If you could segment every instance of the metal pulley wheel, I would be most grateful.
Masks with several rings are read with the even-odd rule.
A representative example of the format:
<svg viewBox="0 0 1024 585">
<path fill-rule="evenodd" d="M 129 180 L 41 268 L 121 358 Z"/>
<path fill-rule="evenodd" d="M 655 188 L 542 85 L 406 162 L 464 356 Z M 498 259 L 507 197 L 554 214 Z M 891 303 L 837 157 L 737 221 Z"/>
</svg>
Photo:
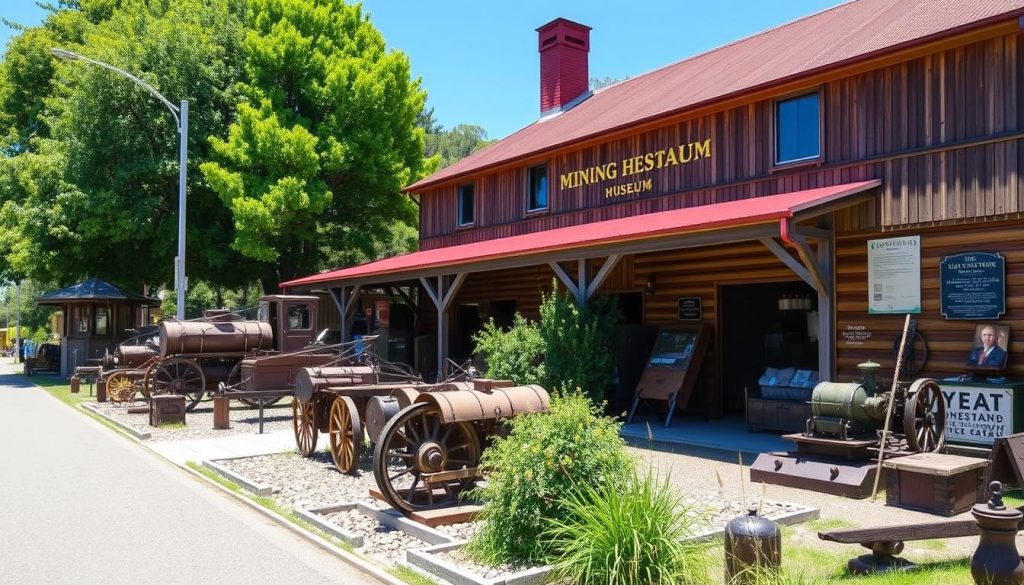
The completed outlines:
<svg viewBox="0 0 1024 585">
<path fill-rule="evenodd" d="M 428 403 L 416 403 L 403 410 L 386 425 L 374 449 L 374 476 L 379 490 L 389 504 L 406 513 L 431 507 L 457 504 L 462 493 L 473 485 L 478 475 L 478 467 L 482 450 L 479 436 L 473 424 L 468 422 L 446 423 L 437 407 Z"/>
<path fill-rule="evenodd" d="M 944 447 L 946 424 L 946 404 L 938 383 L 933 379 L 922 378 L 914 382 L 909 389 L 904 410 L 904 433 L 910 449 L 916 452 L 938 452 Z"/>
<path fill-rule="evenodd" d="M 183 395 L 187 398 L 186 411 L 192 411 L 205 395 L 205 375 L 197 363 L 189 359 L 175 358 L 159 362 L 148 375 L 152 393 L 156 395 L 169 394 L 176 394 Z"/>
<path fill-rule="evenodd" d="M 122 371 L 114 371 L 107 377 L 106 384 L 108 398 L 111 402 L 118 403 L 130 402 L 134 400 L 136 390 L 135 383 L 129 375 Z"/>
</svg>

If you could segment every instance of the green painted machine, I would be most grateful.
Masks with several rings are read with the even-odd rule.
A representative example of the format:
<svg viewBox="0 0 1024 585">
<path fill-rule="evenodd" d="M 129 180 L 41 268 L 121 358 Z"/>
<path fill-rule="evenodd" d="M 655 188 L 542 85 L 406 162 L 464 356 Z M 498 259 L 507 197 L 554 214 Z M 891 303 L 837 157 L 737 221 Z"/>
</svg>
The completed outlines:
<svg viewBox="0 0 1024 585">
<path fill-rule="evenodd" d="M 946 405 L 938 384 L 934 380 L 922 378 L 909 385 L 898 383 L 895 391 L 885 390 L 879 386 L 875 376 L 880 364 L 866 361 L 858 366 L 864 377 L 860 382 L 843 383 L 821 382 L 813 390 L 811 400 L 812 417 L 807 420 L 806 435 L 810 437 L 835 438 L 846 440 L 880 433 L 884 426 L 887 412 L 893 413 L 888 428 L 895 432 L 893 440 L 906 441 L 906 448 L 914 452 L 940 450 L 945 443 Z M 894 401 L 890 411 L 889 404 L 890 400 Z M 903 435 L 897 434 L 902 427 Z"/>
</svg>

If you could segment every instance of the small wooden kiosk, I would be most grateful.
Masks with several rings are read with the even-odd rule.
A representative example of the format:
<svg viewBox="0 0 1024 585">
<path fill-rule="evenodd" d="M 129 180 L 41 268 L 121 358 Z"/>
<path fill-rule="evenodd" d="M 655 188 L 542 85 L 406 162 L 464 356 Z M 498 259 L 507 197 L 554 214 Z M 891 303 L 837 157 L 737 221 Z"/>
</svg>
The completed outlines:
<svg viewBox="0 0 1024 585">
<path fill-rule="evenodd" d="M 94 277 L 69 287 L 45 293 L 36 300 L 37 304 L 60 306 L 64 316 L 61 334 L 61 377 L 68 377 L 77 365 L 86 365 L 89 360 L 98 358 L 118 344 L 134 335 L 134 328 L 149 322 L 151 309 L 160 305 L 160 300 L 135 293 L 125 292 L 109 283 Z"/>
</svg>

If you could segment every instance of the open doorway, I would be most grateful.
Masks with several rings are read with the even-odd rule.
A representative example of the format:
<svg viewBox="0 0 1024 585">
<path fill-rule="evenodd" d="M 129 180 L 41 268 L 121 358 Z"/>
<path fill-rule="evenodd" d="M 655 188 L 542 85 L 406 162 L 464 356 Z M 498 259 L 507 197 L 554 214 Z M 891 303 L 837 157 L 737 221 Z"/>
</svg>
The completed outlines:
<svg viewBox="0 0 1024 585">
<path fill-rule="evenodd" d="M 816 316 L 811 313 L 817 310 L 817 294 L 809 285 L 798 282 L 722 285 L 719 290 L 719 342 L 724 413 L 744 412 L 745 406 L 745 388 L 754 390 L 767 368 L 813 370 L 818 370 L 818 346 L 815 328 Z"/>
</svg>

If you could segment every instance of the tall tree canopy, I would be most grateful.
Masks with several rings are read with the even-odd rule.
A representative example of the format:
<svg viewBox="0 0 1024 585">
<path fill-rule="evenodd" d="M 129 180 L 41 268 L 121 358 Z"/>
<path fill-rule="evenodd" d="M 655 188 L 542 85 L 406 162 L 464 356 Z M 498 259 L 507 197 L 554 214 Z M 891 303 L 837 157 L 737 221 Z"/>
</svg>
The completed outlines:
<svg viewBox="0 0 1024 585">
<path fill-rule="evenodd" d="M 441 127 L 433 125 L 432 118 L 428 118 L 431 126 L 427 133 L 425 152 L 427 156 L 438 156 L 440 168 L 446 167 L 480 149 L 492 144 L 495 140 L 488 140 L 486 130 L 480 126 L 467 124 L 460 124 L 449 130 L 445 130 Z"/>
<path fill-rule="evenodd" d="M 395 237 L 394 222 L 413 224 L 416 220 L 414 207 L 400 189 L 423 174 L 423 130 L 416 126 L 417 116 L 424 110 L 425 94 L 411 77 L 408 59 L 402 52 L 386 51 L 384 40 L 359 7 L 346 5 L 340 0 L 250 0 L 249 27 L 243 43 L 244 73 L 239 89 L 243 99 L 226 139 L 211 138 L 215 159 L 202 165 L 203 174 L 233 215 L 235 236 L 231 247 L 261 263 L 263 287 L 319 269 L 324 259 L 337 257 L 321 243 L 329 237 L 335 249 L 365 257 L 376 257 Z"/>
<path fill-rule="evenodd" d="M 408 250 L 415 242 L 415 207 L 399 190 L 436 166 L 436 159 L 423 159 L 424 130 L 415 124 L 426 100 L 404 54 L 389 50 L 360 7 L 333 0 L 60 0 L 41 26 L 20 30 L 0 63 L 0 278 L 28 277 L 65 283 L 94 274 L 128 285 L 171 281 L 177 238 L 178 136 L 173 118 L 163 105 L 130 81 L 85 63 L 55 61 L 47 51 L 59 46 L 134 73 L 176 103 L 184 98 L 190 103 L 187 262 L 189 278 L 231 287 L 258 278 L 269 291 L 282 280 L 329 267 Z"/>
</svg>

